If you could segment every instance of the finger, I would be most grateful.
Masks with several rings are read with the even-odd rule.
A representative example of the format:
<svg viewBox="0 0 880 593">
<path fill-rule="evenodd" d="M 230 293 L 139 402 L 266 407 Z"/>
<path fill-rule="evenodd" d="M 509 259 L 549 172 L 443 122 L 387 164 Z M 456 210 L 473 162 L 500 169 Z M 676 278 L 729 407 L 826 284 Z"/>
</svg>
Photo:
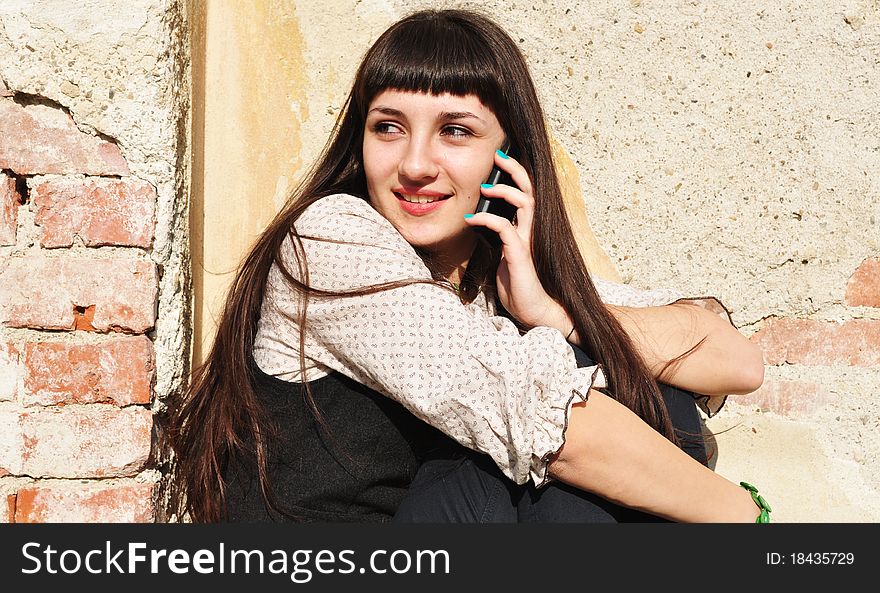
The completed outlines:
<svg viewBox="0 0 880 593">
<path fill-rule="evenodd" d="M 532 195 L 533 191 L 531 181 L 524 167 L 514 158 L 497 149 L 494 159 L 496 165 L 504 171 L 508 173 L 518 188 L 528 195 Z"/>
<path fill-rule="evenodd" d="M 495 164 L 508 173 L 517 187 L 523 194 L 527 198 L 528 202 L 524 204 L 516 204 L 517 207 L 522 209 L 517 214 L 518 226 L 527 229 L 531 232 L 534 213 L 534 206 L 535 202 L 532 184 L 527 172 L 523 166 L 514 158 L 509 156 L 499 150 L 495 154 Z M 501 187 L 505 184 L 499 184 L 495 187 Z"/>
<path fill-rule="evenodd" d="M 493 199 L 502 199 L 517 208 L 516 217 L 517 222 L 516 226 L 531 235 L 532 223 L 534 215 L 534 201 L 533 197 L 516 188 L 503 184 L 492 186 L 485 184 L 481 186 L 481 193 L 488 198 Z"/>
<path fill-rule="evenodd" d="M 524 241 L 510 221 L 503 217 L 484 212 L 482 213 L 465 215 L 465 222 L 470 226 L 483 226 L 497 233 L 502 241 L 505 253 L 509 256 L 519 254 L 519 252 L 526 252 Z"/>
<path fill-rule="evenodd" d="M 518 188 L 503 184 L 492 185 L 486 184 L 482 184 L 479 189 L 484 196 L 494 199 L 502 199 L 519 209 L 525 209 L 532 210 L 534 206 L 534 200 Z"/>
</svg>

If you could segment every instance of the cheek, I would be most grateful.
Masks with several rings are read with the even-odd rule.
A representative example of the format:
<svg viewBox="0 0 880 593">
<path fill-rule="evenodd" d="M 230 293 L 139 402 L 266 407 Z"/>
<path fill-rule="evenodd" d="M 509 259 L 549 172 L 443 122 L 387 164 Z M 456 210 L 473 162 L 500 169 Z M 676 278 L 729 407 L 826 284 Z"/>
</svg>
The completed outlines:
<svg viewBox="0 0 880 593">
<path fill-rule="evenodd" d="M 366 141 L 363 146 L 363 164 L 368 186 L 382 182 L 384 177 L 387 176 L 389 170 L 393 170 L 393 165 L 387 151 L 380 145 Z"/>
<path fill-rule="evenodd" d="M 374 152 L 369 145 L 370 144 L 365 143 L 363 149 L 363 165 L 366 178 L 368 184 L 372 184 L 376 175 L 375 168 L 375 157 Z"/>
<path fill-rule="evenodd" d="M 480 155 L 480 159 L 471 154 L 467 154 L 457 158 L 448 160 L 446 166 L 446 170 L 450 172 L 450 176 L 459 187 L 471 190 L 477 190 L 480 184 L 484 183 L 489 176 L 494 162 L 490 157 L 488 161 Z"/>
</svg>

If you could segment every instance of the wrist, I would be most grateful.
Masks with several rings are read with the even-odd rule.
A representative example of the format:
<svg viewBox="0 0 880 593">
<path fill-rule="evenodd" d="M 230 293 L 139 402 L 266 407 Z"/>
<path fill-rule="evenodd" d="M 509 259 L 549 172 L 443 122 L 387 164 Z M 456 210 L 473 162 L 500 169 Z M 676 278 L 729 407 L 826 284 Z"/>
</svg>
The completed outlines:
<svg viewBox="0 0 880 593">
<path fill-rule="evenodd" d="M 763 497 L 759 493 L 756 487 L 744 481 L 739 483 L 742 488 L 747 491 L 753 504 L 753 507 L 757 508 L 758 512 L 756 516 L 755 523 L 770 523 L 770 514 L 772 510 Z"/>
<path fill-rule="evenodd" d="M 526 322 L 531 327 L 536 327 L 541 326 L 554 328 L 560 331 L 564 337 L 569 336 L 565 339 L 571 339 L 577 333 L 571 334 L 574 326 L 573 321 L 569 316 L 566 310 L 560 303 L 548 296 L 539 318 Z"/>
<path fill-rule="evenodd" d="M 553 307 L 552 311 L 548 316 L 548 321 L 547 325 L 560 331 L 566 341 L 573 344 L 578 337 L 577 330 L 575 323 L 566 310 L 561 304 L 552 299 Z"/>
</svg>

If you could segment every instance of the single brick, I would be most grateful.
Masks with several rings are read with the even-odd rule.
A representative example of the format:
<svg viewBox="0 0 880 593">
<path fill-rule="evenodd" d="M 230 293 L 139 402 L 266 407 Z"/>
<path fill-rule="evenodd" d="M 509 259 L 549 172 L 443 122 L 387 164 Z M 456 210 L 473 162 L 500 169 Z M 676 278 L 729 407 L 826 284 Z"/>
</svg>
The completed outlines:
<svg viewBox="0 0 880 593">
<path fill-rule="evenodd" d="M 824 388 L 817 383 L 811 381 L 766 379 L 761 387 L 754 392 L 743 396 L 736 396 L 738 402 L 758 406 L 761 410 L 768 411 L 785 416 L 796 418 L 811 414 L 830 401 L 830 396 L 827 387 Z"/>
<path fill-rule="evenodd" d="M 0 245 L 15 245 L 16 241 L 17 214 L 20 200 L 19 194 L 16 188 L 16 179 L 0 172 Z"/>
<path fill-rule="evenodd" d="M 150 523 L 156 520 L 156 498 L 158 485 L 154 483 L 137 483 L 131 480 L 121 482 L 98 482 L 42 485 L 19 489 L 16 496 L 14 523 Z"/>
<path fill-rule="evenodd" d="M 95 307 L 89 327 L 99 332 L 120 331 L 132 333 L 143 333 L 152 328 L 155 322 L 158 282 L 155 264 L 149 261 L 120 259 L 50 258 L 33 256 L 21 258 L 0 258 L 0 320 L 10 327 L 71 330 L 77 327 L 77 315 L 87 315 L 89 307 Z"/>
<path fill-rule="evenodd" d="M 129 174 L 128 166 L 117 145 L 79 130 L 70 116 L 62 110 L 45 105 L 20 105 L 11 100 L 3 99 L 0 103 L 0 145 L 0 169 L 8 169 L 20 175 L 53 174 L 75 174 L 125 176 Z"/>
<path fill-rule="evenodd" d="M 847 321 L 842 323 L 790 318 L 780 318 L 770 320 L 749 339 L 759 344 L 763 350 L 765 363 L 773 365 L 786 364 L 801 364 L 810 366 L 837 365 L 872 367 L 880 364 L 880 320 L 860 319 Z"/>
<path fill-rule="evenodd" d="M 21 402 L 25 405 L 47 405 L 77 403 L 112 403 L 119 406 L 134 404 L 149 404 L 151 399 L 151 388 L 154 372 L 153 343 L 145 336 L 123 338 L 100 344 L 75 345 L 53 342 L 28 343 L 25 347 L 24 362 L 25 371 L 24 392 Z"/>
<path fill-rule="evenodd" d="M 863 261 L 850 278 L 847 284 L 845 296 L 845 303 L 850 306 L 857 306 L 880 307 L 880 258 L 870 258 Z"/>
<path fill-rule="evenodd" d="M 15 476 L 70 478 L 122 477 L 136 475 L 146 465 L 151 448 L 152 414 L 148 409 L 136 406 L 121 408 L 99 405 L 32 408 L 27 411 L 0 409 L 0 466 Z"/>
<path fill-rule="evenodd" d="M 0 401 L 7 400 L 12 400 L 16 397 L 19 380 L 22 374 L 19 352 L 13 344 L 0 342 Z"/>
<path fill-rule="evenodd" d="M 147 248 L 151 246 L 155 224 L 156 189 L 147 182 L 132 179 L 120 180 L 89 178 L 83 179 L 61 178 L 37 184 L 30 193 L 36 208 L 35 223 L 42 228 L 41 245 L 48 248 L 72 246 L 75 235 L 79 236 L 86 246 L 118 245 Z"/>
</svg>

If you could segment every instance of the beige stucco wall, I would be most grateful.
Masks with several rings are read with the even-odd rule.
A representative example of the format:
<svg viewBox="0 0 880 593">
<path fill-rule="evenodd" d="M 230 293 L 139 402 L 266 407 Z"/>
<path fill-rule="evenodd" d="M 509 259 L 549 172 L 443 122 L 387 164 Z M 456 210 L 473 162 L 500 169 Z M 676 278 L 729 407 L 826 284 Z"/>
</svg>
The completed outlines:
<svg viewBox="0 0 880 593">
<path fill-rule="evenodd" d="M 300 122 L 310 118 L 305 97 L 309 91 L 304 60 L 301 53 L 303 44 L 293 4 L 284 2 L 192 2 L 194 62 L 194 91 L 199 107 L 193 131 L 195 167 L 200 173 L 197 177 L 198 208 L 193 211 L 194 251 L 194 285 L 199 296 L 195 303 L 195 323 L 199 330 L 194 347 L 196 360 L 202 359 L 202 349 L 211 339 L 217 313 L 239 257 L 280 207 L 302 165 L 302 137 Z"/>
</svg>

